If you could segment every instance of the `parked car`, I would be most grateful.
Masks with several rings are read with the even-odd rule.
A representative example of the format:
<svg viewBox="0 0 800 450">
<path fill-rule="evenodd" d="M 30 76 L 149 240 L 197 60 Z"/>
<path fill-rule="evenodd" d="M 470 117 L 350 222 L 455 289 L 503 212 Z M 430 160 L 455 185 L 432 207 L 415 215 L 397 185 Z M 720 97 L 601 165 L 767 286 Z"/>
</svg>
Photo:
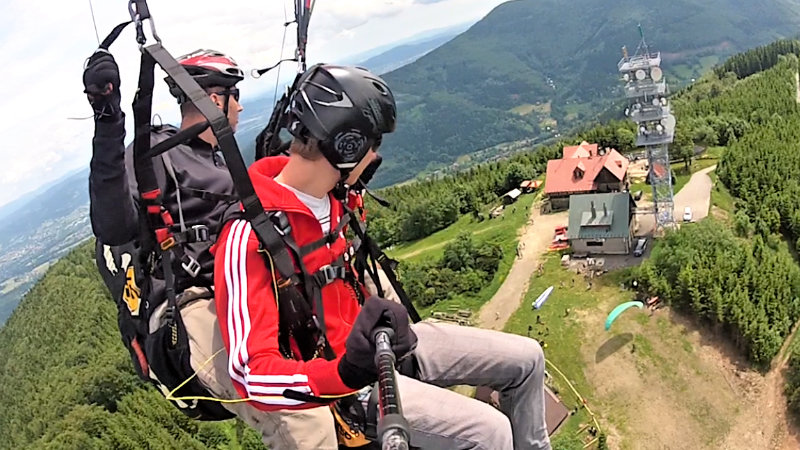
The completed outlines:
<svg viewBox="0 0 800 450">
<path fill-rule="evenodd" d="M 647 247 L 647 239 L 645 238 L 641 238 L 637 240 L 635 248 L 633 254 L 636 258 L 642 256 L 645 251 Z"/>
<path fill-rule="evenodd" d="M 692 220 L 692 214 L 691 207 L 687 206 L 686 206 L 684 210 L 683 219 L 684 222 L 691 222 Z"/>
</svg>

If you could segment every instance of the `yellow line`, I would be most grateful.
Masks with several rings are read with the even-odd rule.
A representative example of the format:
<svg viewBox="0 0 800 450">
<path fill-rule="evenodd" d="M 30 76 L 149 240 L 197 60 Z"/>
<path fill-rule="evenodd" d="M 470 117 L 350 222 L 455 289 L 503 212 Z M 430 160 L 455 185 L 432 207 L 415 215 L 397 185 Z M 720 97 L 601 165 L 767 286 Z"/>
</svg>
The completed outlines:
<svg viewBox="0 0 800 450">
<path fill-rule="evenodd" d="M 592 419 L 599 433 L 601 433 L 601 428 L 597 420 L 595 415 L 588 406 L 588 405 L 585 399 L 577 390 L 574 386 L 564 374 L 557 366 L 549 360 L 546 360 L 546 364 L 549 364 L 564 380 L 572 391 L 576 396 L 580 402 Z"/>
</svg>

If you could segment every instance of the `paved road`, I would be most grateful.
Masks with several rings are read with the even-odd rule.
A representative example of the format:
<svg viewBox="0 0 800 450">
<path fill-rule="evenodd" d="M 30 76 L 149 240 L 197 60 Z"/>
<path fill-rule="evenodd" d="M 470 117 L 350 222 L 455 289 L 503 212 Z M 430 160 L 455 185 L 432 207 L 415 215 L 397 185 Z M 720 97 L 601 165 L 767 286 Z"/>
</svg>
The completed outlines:
<svg viewBox="0 0 800 450">
<path fill-rule="evenodd" d="M 689 206 L 692 211 L 692 221 L 698 221 L 706 217 L 709 213 L 712 182 L 708 174 L 716 168 L 716 164 L 693 174 L 690 180 L 674 197 L 674 218 L 676 222 L 682 221 L 685 207 Z"/>
<path fill-rule="evenodd" d="M 709 212 L 712 183 L 708 174 L 716 168 L 716 165 L 699 171 L 692 175 L 689 182 L 674 196 L 674 218 L 677 223 L 682 222 L 685 206 L 691 207 L 693 221 L 701 220 L 707 216 Z M 634 234 L 638 236 L 645 236 L 652 235 L 654 229 L 655 221 L 653 214 L 637 214 L 639 227 Z M 652 202 L 639 201 L 636 205 L 641 209 L 650 209 L 653 207 Z"/>
</svg>

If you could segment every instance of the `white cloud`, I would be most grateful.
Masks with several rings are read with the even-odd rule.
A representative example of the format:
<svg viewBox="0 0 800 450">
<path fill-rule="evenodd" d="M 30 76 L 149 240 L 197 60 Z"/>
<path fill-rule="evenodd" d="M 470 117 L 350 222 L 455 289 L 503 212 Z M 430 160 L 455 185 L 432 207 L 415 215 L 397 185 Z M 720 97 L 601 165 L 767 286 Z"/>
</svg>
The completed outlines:
<svg viewBox="0 0 800 450">
<path fill-rule="evenodd" d="M 4 87 L 0 134 L 5 138 L 0 154 L 5 166 L 0 181 L 0 206 L 88 163 L 91 155 L 92 120 L 76 121 L 67 118 L 89 116 L 91 111 L 82 92 L 83 61 L 98 46 L 88 3 L 39 0 L 35 9 L 25 0 L 5 0 L 0 6 L 0 17 L 4 17 L 4 26 L 0 33 L 0 53 L 9 64 L 3 75 Z M 283 22 L 293 19 L 293 1 L 236 0 L 149 0 L 149 5 L 160 37 L 174 57 L 200 47 L 217 49 L 233 55 L 246 70 L 270 65 L 279 60 L 284 32 Z M 334 61 L 409 37 L 422 31 L 474 20 L 486 13 L 502 0 L 377 0 L 318 0 L 309 28 L 309 62 Z M 134 38 L 133 26 L 128 26 L 112 48 L 122 72 L 123 106 L 129 110 L 138 75 L 138 51 Z M 125 2 L 92 0 L 100 40 L 118 23 L 129 19 Z M 153 108 L 168 122 L 178 118 L 174 102 L 159 82 Z M 274 74 L 259 80 L 247 79 L 243 84 L 245 94 L 275 89 Z M 287 28 L 285 58 L 293 54 L 296 28 L 292 25 Z M 287 66 L 282 70 L 285 77 L 295 69 Z M 286 4 L 286 20 L 281 2 Z"/>
</svg>

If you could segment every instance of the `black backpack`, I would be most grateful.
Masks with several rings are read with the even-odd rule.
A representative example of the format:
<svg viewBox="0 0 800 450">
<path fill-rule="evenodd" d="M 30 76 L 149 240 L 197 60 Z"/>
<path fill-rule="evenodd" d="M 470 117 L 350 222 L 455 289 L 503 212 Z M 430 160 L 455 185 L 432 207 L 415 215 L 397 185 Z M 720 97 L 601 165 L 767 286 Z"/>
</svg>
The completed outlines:
<svg viewBox="0 0 800 450">
<path fill-rule="evenodd" d="M 181 144 L 152 159 L 155 177 L 166 197 L 162 212 L 169 212 L 169 217 L 178 217 L 178 221 L 168 228 L 175 247 L 168 252 L 163 252 L 144 216 L 140 218 L 140 236 L 138 240 L 115 248 L 97 241 L 96 257 L 99 270 L 118 305 L 118 323 L 123 342 L 131 355 L 135 370 L 141 378 L 151 383 L 186 415 L 199 420 L 221 420 L 233 417 L 219 402 L 204 400 L 179 400 L 184 397 L 212 397 L 193 375 L 187 334 L 179 312 L 183 304 L 193 299 L 213 297 L 213 269 L 214 259 L 209 250 L 224 223 L 238 214 L 239 207 L 224 163 L 213 154 L 198 155 L 196 148 Z M 152 128 L 151 145 L 155 146 L 176 135 L 178 130 L 170 126 Z M 130 148 L 126 152 L 127 174 L 135 173 L 132 152 Z M 132 192 L 137 192 L 136 181 L 131 180 Z M 209 145 L 207 151 L 214 152 Z"/>
</svg>

